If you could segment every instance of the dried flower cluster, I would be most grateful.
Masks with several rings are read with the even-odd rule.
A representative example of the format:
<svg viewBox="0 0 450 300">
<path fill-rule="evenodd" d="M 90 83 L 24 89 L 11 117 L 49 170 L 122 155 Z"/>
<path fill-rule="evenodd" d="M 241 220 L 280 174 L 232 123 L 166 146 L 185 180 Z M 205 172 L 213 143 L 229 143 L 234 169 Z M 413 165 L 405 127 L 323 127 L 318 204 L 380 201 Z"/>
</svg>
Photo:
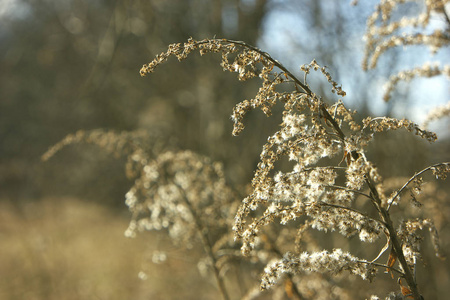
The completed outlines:
<svg viewBox="0 0 450 300">
<path fill-rule="evenodd" d="M 172 55 L 182 60 L 196 48 L 202 55 L 208 52 L 220 52 L 222 56 L 222 66 L 224 70 L 237 73 L 240 80 L 257 77 L 263 81 L 254 99 L 241 101 L 235 106 L 232 116 L 234 123 L 233 134 L 238 134 L 244 129 L 243 118 L 251 109 L 260 108 L 269 117 L 272 112 L 272 107 L 278 103 L 284 104 L 283 117 L 279 130 L 269 137 L 261 152 L 260 160 L 252 182 L 253 191 L 242 202 L 236 214 L 233 228 L 237 239 L 242 241 L 241 253 L 252 257 L 254 251 L 258 252 L 266 239 L 266 233 L 272 224 L 277 223 L 287 227 L 293 222 L 300 223 L 302 236 L 309 228 L 327 232 L 338 232 L 348 238 L 357 234 L 362 242 L 373 242 L 383 234 L 389 240 L 376 259 L 391 246 L 390 260 L 387 264 L 358 258 L 340 249 L 301 252 L 301 237 L 295 239 L 294 252 L 287 252 L 267 266 L 261 282 L 261 289 L 272 287 L 285 274 L 292 276 L 303 272 L 340 273 L 344 271 L 359 275 L 364 279 L 372 280 L 376 275 L 376 268 L 381 267 L 396 272 L 407 281 L 412 297 L 419 299 L 420 295 L 412 271 L 415 267 L 420 250 L 419 244 L 421 240 L 415 231 L 427 226 L 432 233 L 435 250 L 439 249 L 436 229 L 430 219 L 406 220 L 396 228 L 388 213 L 393 204 L 399 205 L 400 195 L 411 183 L 412 203 L 420 207 L 416 197 L 421 192 L 419 176 L 415 176 L 389 196 L 385 192 L 382 179 L 374 165 L 366 159 L 365 151 L 369 141 L 379 132 L 404 128 L 431 142 L 436 140 L 436 135 L 405 119 L 384 118 L 367 118 L 360 124 L 353 119 L 353 112 L 345 108 L 341 100 L 330 106 L 326 105 L 321 98 L 312 92 L 306 82 L 306 75 L 312 70 L 321 71 L 331 84 L 331 90 L 341 96 L 346 96 L 344 92 L 327 71 L 315 62 L 301 67 L 305 74 L 305 81 L 301 81 L 268 54 L 244 43 L 223 39 L 214 39 L 198 41 L 190 39 L 187 43 L 171 45 L 168 50 L 141 69 L 141 75 L 147 75 L 158 65 Z M 438 169 L 441 177 L 448 172 L 448 162 L 423 169 L 419 174 Z M 370 203 L 375 212 L 362 212 L 355 204 L 356 200 Z M 277 163 L 285 158 L 291 162 L 291 171 L 277 171 Z M 287 92 L 278 88 L 282 84 L 292 84 L 292 90 Z M 399 268 L 394 266 L 398 260 Z"/>
<path fill-rule="evenodd" d="M 375 67 L 380 56 L 389 48 L 405 45 L 421 44 L 428 45 L 433 53 L 442 47 L 448 45 L 449 41 L 448 35 L 442 30 L 434 30 L 430 35 L 422 34 L 408 34 L 405 32 L 395 35 L 396 31 L 419 27 L 426 28 L 429 24 L 430 18 L 432 14 L 446 14 L 444 7 L 448 1 L 434 0 L 429 0 L 423 1 L 424 5 L 424 11 L 417 16 L 412 18 L 404 17 L 397 21 L 392 20 L 393 11 L 401 4 L 412 1 L 406 0 L 382 0 L 377 6 L 375 12 L 367 19 L 367 31 L 365 35 L 366 45 L 366 49 L 363 67 L 365 69 Z M 378 26 L 377 22 L 381 22 Z"/>
<path fill-rule="evenodd" d="M 416 77 L 428 78 L 441 75 L 445 75 L 450 80 L 450 65 L 447 65 L 442 68 L 439 67 L 437 63 L 426 63 L 422 66 L 418 67 L 408 70 L 402 71 L 397 74 L 390 77 L 384 88 L 385 90 L 383 98 L 386 102 L 391 98 L 391 94 L 394 90 L 398 82 L 401 81 L 409 82 Z"/>
<path fill-rule="evenodd" d="M 230 204 L 233 194 L 226 185 L 223 174 L 222 167 L 219 163 L 213 163 L 209 159 L 188 151 L 174 152 L 168 151 L 159 155 L 153 160 L 147 162 L 143 165 L 140 177 L 136 179 L 133 186 L 126 195 L 125 203 L 133 214 L 133 218 L 126 232 L 126 236 L 134 236 L 137 231 L 167 229 L 171 238 L 176 242 L 188 245 L 195 241 L 198 233 L 195 224 L 199 223 L 200 228 L 206 227 L 213 232 L 227 227 L 228 216 L 232 208 Z"/>
<path fill-rule="evenodd" d="M 222 165 L 207 158 L 189 151 L 169 151 L 157 135 L 142 131 L 116 133 L 112 131 L 99 130 L 87 131 L 82 131 L 69 135 L 51 148 L 42 156 L 42 160 L 48 160 L 63 148 L 73 144 L 86 143 L 96 145 L 110 153 L 127 157 L 126 173 L 129 178 L 135 180 L 134 184 L 125 196 L 125 202 L 133 216 L 124 235 L 128 237 L 135 237 L 137 232 L 148 230 L 166 230 L 174 243 L 190 248 L 199 240 L 203 244 L 208 259 L 206 266 L 213 271 L 222 294 L 227 295 L 220 275 L 220 267 L 216 253 L 225 245 L 234 245 L 231 235 L 227 234 L 235 211 L 235 206 L 232 202 L 236 197 L 225 181 Z M 166 260 L 166 253 L 155 252 L 152 259 L 156 264 Z M 141 272 L 139 276 L 145 278 L 146 274 Z"/>
<path fill-rule="evenodd" d="M 413 1 L 405 0 L 382 0 L 377 6 L 375 12 L 367 19 L 367 30 L 365 35 L 366 47 L 362 66 L 364 70 L 375 68 L 381 55 L 391 48 L 402 46 L 419 45 L 424 45 L 429 47 L 431 53 L 435 53 L 441 49 L 447 47 L 450 42 L 449 28 L 450 22 L 445 7 L 449 2 L 448 0 L 428 0 L 420 1 L 423 6 L 423 10 L 417 15 L 413 17 L 408 17 L 404 16 L 397 20 L 393 16 L 395 12 L 402 4 Z M 392 92 L 399 81 L 408 81 L 415 77 L 429 77 L 445 75 L 449 78 L 449 66 L 446 65 L 440 68 L 437 66 L 426 62 L 423 66 L 399 72 L 398 74 L 391 76 L 385 87 L 385 92 L 383 98 L 386 102 L 390 100 Z M 430 20 L 432 16 L 438 16 L 444 19 L 447 28 L 439 29 L 433 29 L 431 33 L 422 33 L 430 26 Z M 422 29 L 421 33 L 418 28 Z"/>
<path fill-rule="evenodd" d="M 378 118 L 374 118 L 368 117 L 363 120 L 364 128 L 368 128 L 374 132 L 380 132 L 392 130 L 396 130 L 402 128 L 406 129 L 410 132 L 414 132 L 417 135 L 428 140 L 429 142 L 433 142 L 437 140 L 437 135 L 433 132 L 428 131 L 423 129 L 418 125 L 406 119 L 401 119 L 401 120 L 393 118 L 384 117 Z"/>
<path fill-rule="evenodd" d="M 435 121 L 441 119 L 441 118 L 450 116 L 450 102 L 447 103 L 441 106 L 439 106 L 433 109 L 429 112 L 422 125 L 425 128 L 427 128 L 429 123 L 433 121 Z"/>
<path fill-rule="evenodd" d="M 304 252 L 299 255 L 296 255 L 288 252 L 281 261 L 277 261 L 270 264 L 265 268 L 265 272 L 263 276 L 261 285 L 263 289 L 271 287 L 280 277 L 284 273 L 288 273 L 295 274 L 299 272 L 314 272 L 323 273 L 327 272 L 335 275 L 347 270 L 353 274 L 358 275 L 367 280 L 372 280 L 375 276 L 377 270 L 374 266 L 367 262 L 362 261 L 347 252 L 345 252 L 340 249 L 335 249 L 330 253 L 326 250 L 309 254 L 311 253 Z"/>
</svg>

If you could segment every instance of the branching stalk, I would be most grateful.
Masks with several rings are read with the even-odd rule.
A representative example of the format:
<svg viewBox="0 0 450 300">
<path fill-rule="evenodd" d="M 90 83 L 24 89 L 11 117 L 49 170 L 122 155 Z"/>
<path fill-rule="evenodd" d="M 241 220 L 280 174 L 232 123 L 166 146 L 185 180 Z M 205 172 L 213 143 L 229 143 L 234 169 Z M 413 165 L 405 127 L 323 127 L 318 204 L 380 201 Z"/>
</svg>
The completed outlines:
<svg viewBox="0 0 450 300">
<path fill-rule="evenodd" d="M 442 163 L 439 163 L 428 167 L 424 169 L 417 173 L 413 176 L 401 187 L 390 201 L 388 205 L 386 210 L 389 211 L 396 198 L 398 197 L 409 184 L 419 176 L 426 172 L 430 170 L 432 170 L 437 167 L 446 165 L 450 165 L 450 162 L 446 162 Z"/>
<path fill-rule="evenodd" d="M 387 210 L 381 206 L 381 200 L 376 189 L 374 184 L 368 174 L 366 177 L 366 182 L 371 192 L 373 199 L 372 203 L 375 207 L 379 213 L 387 229 L 392 247 L 403 270 L 403 275 L 407 282 L 415 300 L 423 300 L 423 299 L 418 290 L 414 275 L 411 270 L 407 262 L 403 252 L 401 242 L 394 227 L 392 220 Z"/>
<path fill-rule="evenodd" d="M 369 174 L 366 174 L 366 181 L 371 191 L 371 196 L 372 202 L 379 213 L 386 228 L 389 233 L 393 249 L 397 255 L 399 263 L 404 271 L 404 276 L 411 290 L 413 296 L 415 300 L 421 300 L 423 299 L 419 292 L 413 275 L 407 263 L 402 250 L 401 243 L 398 237 L 389 214 L 388 210 L 381 206 L 381 199 Z M 314 96 L 314 95 L 307 85 L 304 84 L 291 73 L 280 63 L 268 54 L 258 49 L 243 42 L 228 40 L 224 39 L 223 41 L 240 45 L 257 52 L 262 55 L 280 69 L 288 76 L 310 96 Z M 345 140 L 345 135 L 337 122 L 329 113 L 324 103 L 320 101 L 319 108 L 321 113 L 327 122 L 329 122 L 334 130 L 342 140 Z M 416 174 L 410 181 L 413 179 L 420 174 Z M 426 170 L 431 169 L 431 167 L 426 169 Z"/>
</svg>

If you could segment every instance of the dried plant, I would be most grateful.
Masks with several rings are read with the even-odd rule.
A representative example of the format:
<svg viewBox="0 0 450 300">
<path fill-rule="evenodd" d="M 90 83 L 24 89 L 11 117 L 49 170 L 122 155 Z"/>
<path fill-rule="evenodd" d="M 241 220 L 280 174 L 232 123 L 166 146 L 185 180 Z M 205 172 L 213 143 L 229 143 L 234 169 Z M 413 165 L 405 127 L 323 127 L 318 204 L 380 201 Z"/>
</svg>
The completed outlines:
<svg viewBox="0 0 450 300">
<path fill-rule="evenodd" d="M 237 103 L 231 117 L 234 124 L 233 135 L 239 135 L 244 129 L 244 119 L 247 113 L 258 108 L 271 117 L 274 105 L 282 106 L 282 121 L 278 130 L 269 137 L 263 147 L 248 195 L 241 202 L 238 192 L 226 182 L 222 165 L 190 151 L 168 151 L 162 147 L 155 151 L 138 142 L 141 137 L 126 133 L 116 134 L 104 131 L 82 132 L 68 137 L 49 150 L 43 157 L 48 159 L 63 147 L 73 143 L 88 142 L 127 156 L 128 175 L 136 181 L 126 196 L 126 203 L 132 213 L 132 219 L 125 235 L 132 236 L 143 230 L 166 230 L 175 243 L 188 246 L 199 240 L 203 245 L 208 263 L 223 299 L 230 299 L 230 292 L 225 280 L 226 267 L 245 260 L 253 267 L 263 267 L 258 289 L 251 288 L 243 292 L 243 299 L 253 299 L 270 289 L 274 298 L 326 299 L 333 293 L 332 299 L 350 299 L 350 293 L 328 278 L 346 273 L 372 282 L 382 270 L 399 283 L 399 289 L 390 293 L 385 299 L 423 299 L 416 276 L 417 264 L 421 261 L 422 230 L 428 230 L 435 253 L 440 259 L 444 256 L 439 246 L 438 229 L 442 219 L 436 208 L 442 199 L 435 194 L 436 189 L 424 184 L 424 176 L 428 173 L 444 180 L 450 170 L 450 162 L 443 162 L 426 167 L 402 181 L 382 177 L 374 163 L 368 159 L 368 145 L 380 132 L 404 129 L 432 143 L 438 137 L 409 120 L 384 117 L 355 119 L 356 111 L 348 110 L 340 98 L 330 105 L 312 91 L 306 79 L 311 71 L 320 71 L 329 83 L 331 91 L 342 98 L 347 94 L 328 72 L 315 61 L 300 68 L 305 77 L 301 80 L 267 53 L 244 42 L 225 39 L 206 39 L 197 41 L 191 38 L 187 42 L 173 44 L 139 71 L 142 76 L 148 75 L 174 55 L 180 62 L 196 50 L 201 54 L 219 53 L 223 70 L 236 73 L 241 82 L 255 77 L 261 79 L 261 85 L 254 98 Z M 436 32 L 429 36 L 417 35 L 402 37 L 395 36 L 383 42 L 382 38 L 405 26 L 426 24 L 431 11 L 442 11 L 441 1 L 426 1 L 428 12 L 417 20 L 407 19 L 388 25 L 392 10 L 400 1 L 381 1 L 377 11 L 369 20 L 366 64 L 374 67 L 380 55 L 389 47 L 400 44 L 427 43 L 437 49 L 449 42 L 444 32 Z M 326 248 L 313 232 L 336 233 L 347 239 L 357 236 L 360 242 L 358 256 L 340 247 Z M 418 75 L 429 76 L 448 72 L 448 68 L 422 68 L 399 76 L 393 81 Z M 374 241 L 386 239 L 375 258 L 364 252 L 367 244 L 380 245 Z M 373 25 L 380 16 L 383 24 L 380 28 Z M 427 210 L 434 211 L 435 221 L 426 214 Z M 309 280 L 315 281 L 315 288 L 304 284 Z M 385 252 L 388 257 L 386 262 L 381 260 Z M 381 299 L 373 294 L 370 299 Z"/>
<path fill-rule="evenodd" d="M 438 120 L 442 118 L 450 116 L 450 102 L 448 102 L 448 103 L 441 106 L 439 106 L 431 110 L 427 115 L 423 124 L 422 124 L 424 128 L 427 128 L 430 122 Z"/>
<path fill-rule="evenodd" d="M 221 164 L 196 154 L 190 151 L 172 151 L 162 144 L 158 136 L 144 131 L 116 133 L 112 131 L 94 130 L 88 132 L 80 131 L 73 135 L 69 135 L 51 148 L 42 156 L 42 160 L 48 160 L 63 148 L 73 144 L 86 143 L 96 145 L 110 153 L 127 157 L 126 170 L 127 177 L 134 180 L 134 184 L 127 193 L 125 202 L 132 214 L 132 219 L 125 233 L 126 237 L 135 237 L 137 232 L 148 230 L 166 230 L 173 242 L 191 249 L 197 240 L 201 241 L 208 259 L 207 265 L 212 266 L 217 283 L 224 299 L 228 298 L 220 272 L 217 256 L 213 249 L 217 252 L 225 242 L 219 239 L 223 236 L 230 237 L 226 230 L 231 227 L 232 216 L 237 208 L 232 202 L 236 198 L 233 191 L 226 185 Z"/>
<path fill-rule="evenodd" d="M 422 174 L 431 170 L 439 178 L 444 178 L 450 170 L 450 163 L 440 163 L 424 169 L 409 179 L 405 184 L 390 195 L 385 193 L 382 179 L 373 163 L 366 158 L 366 149 L 368 144 L 378 132 L 403 128 L 431 142 L 437 138 L 434 133 L 422 129 L 411 121 L 391 118 L 367 118 L 360 124 L 353 119 L 354 113 L 345 107 L 340 99 L 334 105 L 328 105 L 317 95 L 312 92 L 305 79 L 311 70 L 320 70 L 331 84 L 331 90 L 340 96 L 345 96 L 345 92 L 331 77 L 325 68 L 321 68 L 316 62 L 300 67 L 306 76 L 303 82 L 267 53 L 242 42 L 220 39 L 212 39 L 197 41 L 191 39 L 183 44 L 174 44 L 141 69 L 141 76 L 151 73 L 172 55 L 181 60 L 196 49 L 203 55 L 209 52 L 221 53 L 223 70 L 237 72 L 240 81 L 259 76 L 263 83 L 253 99 L 243 101 L 235 106 L 232 116 L 234 123 L 233 135 L 238 135 L 244 128 L 243 117 L 252 109 L 259 108 L 269 117 L 274 105 L 279 102 L 284 105 L 283 120 L 278 131 L 269 138 L 260 155 L 260 160 L 252 182 L 252 192 L 243 201 L 236 215 L 233 228 L 237 239 L 242 240 L 241 252 L 249 256 L 257 248 L 267 226 L 273 223 L 287 224 L 295 220 L 301 220 L 302 232 L 310 229 L 338 232 L 346 237 L 358 235 L 361 242 L 372 243 L 383 234 L 387 239 L 387 243 L 375 260 L 360 258 L 340 249 L 300 252 L 298 248 L 267 265 L 261 281 L 261 289 L 267 289 L 273 286 L 283 274 L 295 274 L 309 272 L 337 274 L 346 271 L 371 281 L 377 276 L 377 269 L 382 268 L 405 279 L 409 296 L 421 299 L 414 273 L 420 249 L 417 229 L 430 228 L 436 251 L 440 256 L 436 229 L 431 220 L 418 218 L 404 220 L 398 224 L 389 216 L 392 207 L 400 205 L 400 195 L 408 188 L 413 189 L 414 201 L 410 202 L 417 206 L 419 202 L 415 197 L 421 190 Z M 292 162 L 290 171 L 277 171 L 276 164 L 285 157 Z M 355 203 L 365 201 L 372 205 L 373 212 L 361 211 Z M 386 264 L 377 260 L 390 247 L 390 259 Z M 291 84 L 292 90 L 287 92 L 286 84 Z"/>
<path fill-rule="evenodd" d="M 419 1 L 419 5 L 423 5 L 422 11 L 418 15 L 411 17 L 402 16 L 398 21 L 393 16 L 395 10 L 399 8 L 402 4 L 416 1 L 402 0 L 382 0 L 377 6 L 375 12 L 367 19 L 367 30 L 365 35 L 366 47 L 362 66 L 364 70 L 375 68 L 381 55 L 391 48 L 415 45 L 420 45 L 427 46 L 433 54 L 444 48 L 448 47 L 450 43 L 450 20 L 445 8 L 449 1 L 447 0 L 433 0 Z M 395 75 L 392 75 L 386 84 L 383 99 L 389 101 L 392 93 L 399 81 L 409 81 L 415 77 L 432 77 L 441 75 L 445 75 L 447 79 L 450 79 L 450 65 L 445 65 L 441 67 L 435 62 L 433 63 L 426 63 L 422 66 L 411 69 L 402 71 Z M 446 28 L 430 28 L 430 21 L 434 15 L 444 18 Z M 427 31 L 432 31 L 429 33 L 424 33 Z"/>
</svg>

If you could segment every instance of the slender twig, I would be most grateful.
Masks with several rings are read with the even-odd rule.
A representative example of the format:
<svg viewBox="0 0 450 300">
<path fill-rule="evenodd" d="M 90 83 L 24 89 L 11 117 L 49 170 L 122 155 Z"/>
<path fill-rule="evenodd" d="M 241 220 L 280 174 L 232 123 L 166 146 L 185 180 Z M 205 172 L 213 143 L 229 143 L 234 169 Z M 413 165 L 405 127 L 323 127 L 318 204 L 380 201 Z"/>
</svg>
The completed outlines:
<svg viewBox="0 0 450 300">
<path fill-rule="evenodd" d="M 450 28 L 450 19 L 448 14 L 445 8 L 447 2 L 445 1 L 441 1 L 442 3 L 442 11 L 446 20 L 447 24 L 447 26 L 449 26 Z"/>
<path fill-rule="evenodd" d="M 387 229 L 392 246 L 393 250 L 397 256 L 398 261 L 404 271 L 403 276 L 406 280 L 408 284 L 413 296 L 415 300 L 419 300 L 423 299 L 418 290 L 417 284 L 415 280 L 414 275 L 411 270 L 408 264 L 404 255 L 401 242 L 394 227 L 392 220 L 387 209 L 383 208 L 381 204 L 381 200 L 374 184 L 369 175 L 367 173 L 366 178 L 366 182 L 370 189 L 373 197 L 372 203 L 376 209 L 379 213 Z"/>
<path fill-rule="evenodd" d="M 376 219 L 373 218 L 357 210 L 350 207 L 341 206 L 341 205 L 332 204 L 320 201 L 319 204 L 324 206 L 328 206 L 331 207 L 345 210 L 350 211 L 368 219 L 372 221 L 374 221 L 382 225 L 386 225 L 385 224 L 383 221 Z"/>
<path fill-rule="evenodd" d="M 449 165 L 450 163 L 450 162 L 446 162 L 442 163 L 439 163 L 428 167 L 420 171 L 410 178 L 397 192 L 392 199 L 390 199 L 386 210 L 389 211 L 396 198 L 398 197 L 409 184 L 419 176 L 428 171 L 440 166 L 445 165 Z"/>
<path fill-rule="evenodd" d="M 226 39 L 219 39 L 216 41 L 223 41 L 225 42 L 234 44 L 239 45 L 252 50 L 258 53 L 263 56 L 281 70 L 289 77 L 298 85 L 300 86 L 305 93 L 311 96 L 313 95 L 313 93 L 307 85 L 303 83 L 295 76 L 285 67 L 277 60 L 273 58 L 272 58 L 270 54 L 260 49 L 241 41 L 238 41 Z"/>
<path fill-rule="evenodd" d="M 396 268 L 388 266 L 388 265 L 380 263 L 373 262 L 362 260 L 356 260 L 356 262 L 360 263 L 364 263 L 369 265 L 373 265 L 379 267 L 385 268 L 391 271 L 393 271 L 397 273 L 401 276 L 404 276 L 404 272 Z"/>
<path fill-rule="evenodd" d="M 175 182 L 173 182 L 178 189 L 180 193 L 185 204 L 189 210 L 195 222 L 196 227 L 201 239 L 204 248 L 206 253 L 211 260 L 211 264 L 213 269 L 215 278 L 220 292 L 224 300 L 230 300 L 227 292 L 225 286 L 222 276 L 220 275 L 220 271 L 217 266 L 217 260 L 212 249 L 212 245 L 209 239 L 208 234 L 208 228 L 202 224 L 202 222 L 200 218 L 196 212 L 194 208 L 188 199 L 186 194 L 184 190 L 180 185 Z"/>
</svg>

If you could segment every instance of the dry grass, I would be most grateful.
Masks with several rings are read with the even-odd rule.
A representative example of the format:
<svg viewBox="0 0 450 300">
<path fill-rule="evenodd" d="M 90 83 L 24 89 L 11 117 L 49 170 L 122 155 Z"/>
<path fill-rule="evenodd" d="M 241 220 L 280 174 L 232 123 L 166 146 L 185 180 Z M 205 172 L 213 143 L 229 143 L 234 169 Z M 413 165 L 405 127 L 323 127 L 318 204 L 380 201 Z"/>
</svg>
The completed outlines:
<svg viewBox="0 0 450 300">
<path fill-rule="evenodd" d="M 156 265 L 151 262 L 152 251 L 159 247 L 170 248 L 160 232 L 141 235 L 135 239 L 124 238 L 124 230 L 128 227 L 129 215 L 121 216 L 97 204 L 92 204 L 73 199 L 48 199 L 19 206 L 5 201 L 0 202 L 0 233 L 2 244 L 0 251 L 0 275 L 2 279 L 0 287 L 0 299 L 111 299 L 214 299 L 214 286 L 204 286 L 204 281 L 199 274 L 192 260 L 183 259 L 188 255 L 173 248 L 166 263 Z M 139 271 L 145 271 L 148 277 L 145 281 L 138 279 Z M 201 280 L 203 285 L 201 294 L 196 288 Z"/>
</svg>

